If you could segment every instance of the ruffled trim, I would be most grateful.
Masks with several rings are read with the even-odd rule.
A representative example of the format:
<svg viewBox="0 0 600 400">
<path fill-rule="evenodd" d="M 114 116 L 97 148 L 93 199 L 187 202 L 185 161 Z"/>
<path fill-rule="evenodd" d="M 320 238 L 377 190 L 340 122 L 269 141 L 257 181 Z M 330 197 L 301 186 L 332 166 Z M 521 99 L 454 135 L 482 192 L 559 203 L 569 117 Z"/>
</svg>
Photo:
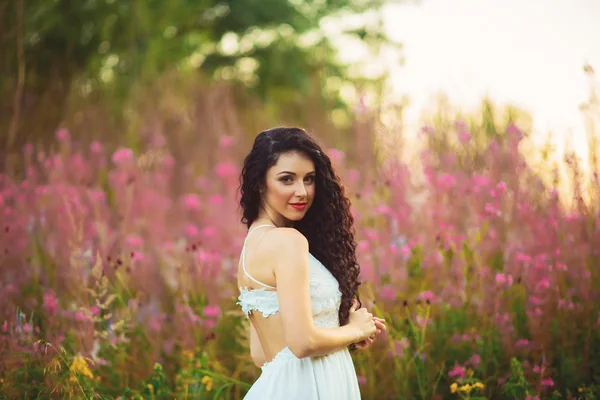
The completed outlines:
<svg viewBox="0 0 600 400">
<path fill-rule="evenodd" d="M 258 311 L 262 313 L 265 318 L 275 314 L 279 311 L 279 303 L 276 291 L 268 290 L 265 288 L 256 289 L 240 288 L 240 294 L 238 298 L 239 301 L 236 304 L 241 306 L 243 312 L 248 316 L 253 311 Z"/>
<path fill-rule="evenodd" d="M 292 352 L 289 348 L 290 347 L 285 347 L 275 355 L 272 360 L 264 363 L 261 367 L 263 371 L 273 366 L 275 362 L 281 363 L 282 362 L 284 363 L 294 359 L 298 360 L 298 359 Z"/>
</svg>

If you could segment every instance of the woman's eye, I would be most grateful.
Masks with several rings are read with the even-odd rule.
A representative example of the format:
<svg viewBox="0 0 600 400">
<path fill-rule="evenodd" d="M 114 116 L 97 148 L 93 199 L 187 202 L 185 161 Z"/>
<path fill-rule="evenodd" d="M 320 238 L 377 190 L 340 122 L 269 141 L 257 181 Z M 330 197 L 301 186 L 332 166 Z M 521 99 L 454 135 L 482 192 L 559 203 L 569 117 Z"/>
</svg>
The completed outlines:
<svg viewBox="0 0 600 400">
<path fill-rule="evenodd" d="M 315 177 L 313 176 L 309 176 L 311 177 L 308 177 L 304 180 L 309 183 L 314 183 L 315 181 Z"/>
<path fill-rule="evenodd" d="M 281 181 L 285 183 L 288 183 L 292 181 L 292 177 L 288 176 L 281 178 Z"/>
</svg>

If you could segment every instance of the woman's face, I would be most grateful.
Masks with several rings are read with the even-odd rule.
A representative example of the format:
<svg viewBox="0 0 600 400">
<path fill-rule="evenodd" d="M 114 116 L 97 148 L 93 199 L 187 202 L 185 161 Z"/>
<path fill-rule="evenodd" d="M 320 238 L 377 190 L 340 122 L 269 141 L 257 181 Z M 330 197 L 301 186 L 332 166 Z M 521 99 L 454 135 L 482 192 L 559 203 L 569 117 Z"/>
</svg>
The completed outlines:
<svg viewBox="0 0 600 400">
<path fill-rule="evenodd" d="M 266 178 L 266 186 L 262 194 L 262 210 L 267 213 L 268 217 L 279 226 L 288 226 L 302 219 L 312 204 L 315 194 L 315 182 L 316 176 L 314 164 L 308 156 L 300 152 L 280 153 L 278 162 L 267 171 Z"/>
</svg>

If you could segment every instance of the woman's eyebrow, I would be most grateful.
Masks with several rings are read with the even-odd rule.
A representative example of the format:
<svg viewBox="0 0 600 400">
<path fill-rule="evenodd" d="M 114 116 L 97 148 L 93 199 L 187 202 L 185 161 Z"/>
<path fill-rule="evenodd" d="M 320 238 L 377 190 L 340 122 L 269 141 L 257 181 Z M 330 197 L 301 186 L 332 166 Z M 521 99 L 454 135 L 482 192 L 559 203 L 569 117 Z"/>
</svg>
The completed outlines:
<svg viewBox="0 0 600 400">
<path fill-rule="evenodd" d="M 286 174 L 290 174 L 295 176 L 296 174 L 296 173 L 289 171 L 283 171 L 279 173 L 276 175 Z M 305 175 L 315 174 L 315 171 L 312 171 L 308 173 Z"/>
</svg>

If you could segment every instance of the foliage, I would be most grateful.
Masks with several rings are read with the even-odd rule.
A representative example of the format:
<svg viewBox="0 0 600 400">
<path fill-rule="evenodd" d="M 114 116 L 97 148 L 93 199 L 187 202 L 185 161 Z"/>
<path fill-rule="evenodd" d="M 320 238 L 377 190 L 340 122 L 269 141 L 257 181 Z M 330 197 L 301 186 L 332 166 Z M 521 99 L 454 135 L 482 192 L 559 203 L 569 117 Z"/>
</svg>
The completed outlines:
<svg viewBox="0 0 600 400">
<path fill-rule="evenodd" d="M 91 0 L 79 1 L 57 0 L 21 0 L 0 5 L 1 60 L 0 102 L 2 109 L 0 131 L 8 131 L 11 118 L 18 118 L 17 149 L 29 141 L 48 141 L 43 133 L 55 129 L 65 114 L 65 105 L 69 96 L 77 98 L 108 97 L 112 108 L 111 114 L 117 121 L 129 118 L 125 112 L 138 88 L 171 70 L 176 70 L 200 73 L 209 80 L 226 80 L 237 82 L 259 96 L 267 104 L 276 105 L 280 117 L 290 117 L 299 122 L 309 120 L 304 106 L 308 98 L 328 109 L 348 110 L 339 90 L 343 84 L 351 85 L 370 80 L 348 75 L 348 67 L 339 61 L 335 47 L 323 29 L 323 21 L 336 21 L 341 17 L 378 12 L 385 0 L 284 1 L 280 0 L 177 0 L 167 1 L 151 0 L 137 1 Z M 381 21 L 370 18 L 348 28 L 342 24 L 337 33 L 373 48 L 386 43 L 396 46 L 383 32 Z M 25 75 L 21 83 L 18 73 L 23 66 Z M 20 50 L 24 53 L 22 61 L 16 56 Z M 15 102 L 21 105 L 18 114 Z"/>
</svg>

